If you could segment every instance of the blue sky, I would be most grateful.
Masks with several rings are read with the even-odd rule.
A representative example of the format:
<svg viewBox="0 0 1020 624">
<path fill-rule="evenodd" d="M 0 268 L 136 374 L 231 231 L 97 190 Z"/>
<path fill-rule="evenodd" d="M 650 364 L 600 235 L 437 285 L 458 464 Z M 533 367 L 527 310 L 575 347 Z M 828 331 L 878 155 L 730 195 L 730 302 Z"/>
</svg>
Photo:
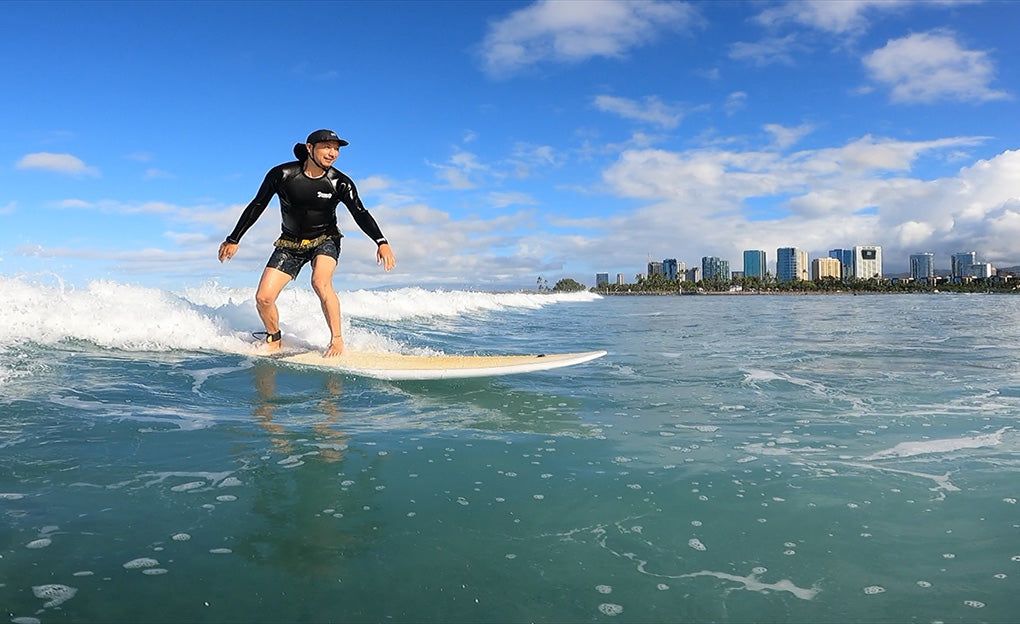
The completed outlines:
<svg viewBox="0 0 1020 624">
<path fill-rule="evenodd" d="M 373 246 L 343 211 L 344 248 L 336 288 L 423 286 L 521 287 L 569 276 L 591 286 L 595 272 L 638 274 L 651 259 L 676 258 L 693 267 L 706 255 L 720 256 L 739 271 L 743 249 L 764 249 L 773 267 L 776 247 L 794 246 L 816 255 L 859 244 L 882 244 L 886 274 L 906 271 L 910 252 L 934 251 L 937 268 L 949 268 L 949 254 L 966 250 L 997 266 L 1020 265 L 1020 44 L 1016 35 L 1020 3 L 1006 2 L 571 2 L 216 2 L 7 3 L 4 12 L 0 161 L 0 276 L 58 276 L 71 284 L 103 279 L 175 289 L 213 281 L 228 286 L 253 286 L 280 228 L 276 203 L 246 236 L 234 261 L 219 265 L 215 252 L 270 167 L 291 159 L 291 146 L 319 127 L 332 128 L 349 141 L 336 165 L 351 176 L 394 247 L 399 266 L 388 275 L 375 265 Z"/>
</svg>

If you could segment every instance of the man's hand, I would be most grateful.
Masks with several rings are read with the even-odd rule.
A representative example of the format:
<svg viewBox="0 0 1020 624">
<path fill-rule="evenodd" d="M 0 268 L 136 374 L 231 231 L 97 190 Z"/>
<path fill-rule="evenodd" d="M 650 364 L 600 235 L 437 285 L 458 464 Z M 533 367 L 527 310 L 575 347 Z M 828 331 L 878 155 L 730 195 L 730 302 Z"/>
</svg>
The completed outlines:
<svg viewBox="0 0 1020 624">
<path fill-rule="evenodd" d="M 388 242 L 379 245 L 377 251 L 377 264 L 383 264 L 385 271 L 389 271 L 392 270 L 396 262 L 395 257 Z"/>
<path fill-rule="evenodd" d="M 219 246 L 218 258 L 221 263 L 232 258 L 238 250 L 238 244 L 234 243 L 230 243 L 225 241 Z"/>
</svg>

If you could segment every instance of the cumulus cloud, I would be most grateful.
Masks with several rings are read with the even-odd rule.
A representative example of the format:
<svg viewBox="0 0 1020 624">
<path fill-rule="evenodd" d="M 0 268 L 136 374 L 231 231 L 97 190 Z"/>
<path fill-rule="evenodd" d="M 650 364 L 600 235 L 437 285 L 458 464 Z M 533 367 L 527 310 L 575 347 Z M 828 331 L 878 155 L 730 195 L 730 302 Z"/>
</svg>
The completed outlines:
<svg viewBox="0 0 1020 624">
<path fill-rule="evenodd" d="M 701 21 L 694 8 L 687 4 L 654 0 L 578 0 L 567 2 L 541 0 L 491 24 L 481 47 L 484 70 L 492 76 L 507 76 L 539 62 L 578 63 L 595 57 L 614 58 L 624 56 L 630 49 L 647 44 L 664 32 L 687 29 Z"/>
<path fill-rule="evenodd" d="M 95 176 L 99 175 L 98 169 L 86 165 L 81 159 L 70 154 L 62 153 L 37 152 L 25 155 L 17 162 L 17 168 L 24 170 L 40 170 L 49 171 L 76 176 Z"/>
<path fill-rule="evenodd" d="M 918 33 L 890 41 L 883 47 L 865 56 L 863 62 L 873 80 L 890 88 L 892 101 L 900 103 L 932 103 L 939 100 L 982 101 L 1002 99 L 1010 96 L 1005 92 L 993 89 L 990 85 L 995 75 L 995 67 L 987 52 L 963 49 L 952 33 L 947 31 L 933 31 L 926 33 Z"/>
<path fill-rule="evenodd" d="M 735 261 L 736 269 L 743 249 L 764 249 L 771 255 L 777 247 L 793 246 L 808 250 L 814 258 L 831 248 L 863 244 L 882 244 L 889 272 L 904 271 L 910 252 L 931 251 L 942 264 L 955 251 L 975 249 L 986 260 L 1004 267 L 1020 262 L 1015 242 L 1020 236 L 1020 151 L 1008 151 L 965 167 L 950 175 L 926 181 L 913 172 L 920 158 L 951 152 L 981 143 L 981 137 L 958 137 L 912 142 L 866 136 L 839 146 L 784 154 L 772 148 L 745 152 L 710 149 L 680 151 L 628 150 L 604 172 L 604 181 L 613 194 L 646 202 L 640 210 L 600 220 L 573 220 L 563 224 L 581 228 L 594 228 L 604 233 L 603 249 L 611 250 L 604 258 L 607 270 L 613 270 L 613 261 L 628 267 L 647 253 L 697 263 L 703 255 L 715 255 Z"/>
<path fill-rule="evenodd" d="M 659 126 L 666 129 L 672 129 L 678 126 L 684 115 L 678 107 L 664 103 L 660 98 L 653 96 L 647 96 L 641 101 L 606 95 L 595 96 L 594 104 L 597 109 L 618 115 L 623 118 Z"/>
</svg>

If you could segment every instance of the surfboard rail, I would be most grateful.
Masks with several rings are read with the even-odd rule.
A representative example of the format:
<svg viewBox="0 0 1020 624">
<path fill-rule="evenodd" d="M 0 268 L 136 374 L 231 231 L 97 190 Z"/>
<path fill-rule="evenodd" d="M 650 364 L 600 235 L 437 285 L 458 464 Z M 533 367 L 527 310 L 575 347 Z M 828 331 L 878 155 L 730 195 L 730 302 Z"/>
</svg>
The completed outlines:
<svg viewBox="0 0 1020 624">
<path fill-rule="evenodd" d="M 430 356 L 353 350 L 347 349 L 338 358 L 324 358 L 318 350 L 274 359 L 285 363 L 326 369 L 384 380 L 429 380 L 489 377 L 541 371 L 576 365 L 605 356 L 607 352 L 603 350 L 585 352 L 520 355 L 442 355 Z"/>
</svg>

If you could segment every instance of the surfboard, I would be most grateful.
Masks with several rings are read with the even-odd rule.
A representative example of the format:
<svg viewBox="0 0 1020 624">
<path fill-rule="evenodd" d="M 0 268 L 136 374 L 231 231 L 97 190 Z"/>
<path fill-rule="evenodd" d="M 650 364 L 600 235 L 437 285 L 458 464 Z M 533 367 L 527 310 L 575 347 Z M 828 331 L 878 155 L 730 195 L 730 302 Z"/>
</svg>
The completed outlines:
<svg viewBox="0 0 1020 624">
<path fill-rule="evenodd" d="M 445 355 L 429 356 L 354 350 L 347 349 L 337 358 L 324 358 L 320 351 L 315 351 L 275 358 L 278 362 L 320 368 L 384 380 L 427 380 L 469 378 L 498 376 L 541 371 L 576 365 L 607 355 L 606 351 L 525 355 Z"/>
</svg>

